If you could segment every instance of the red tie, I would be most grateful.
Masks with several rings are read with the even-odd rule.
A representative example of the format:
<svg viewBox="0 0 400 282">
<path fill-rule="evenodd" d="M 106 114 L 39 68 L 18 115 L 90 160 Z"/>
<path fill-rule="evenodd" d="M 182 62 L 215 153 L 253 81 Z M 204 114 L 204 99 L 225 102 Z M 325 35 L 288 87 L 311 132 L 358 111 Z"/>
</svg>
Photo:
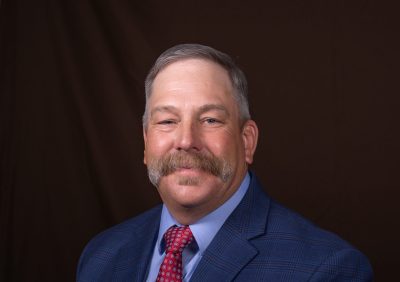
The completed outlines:
<svg viewBox="0 0 400 282">
<path fill-rule="evenodd" d="M 164 235 L 164 237 L 166 244 L 166 254 L 162 263 L 156 281 L 182 282 L 182 253 L 183 249 L 193 241 L 193 236 L 189 226 L 183 226 L 179 227 L 175 226 L 171 226 Z"/>
</svg>

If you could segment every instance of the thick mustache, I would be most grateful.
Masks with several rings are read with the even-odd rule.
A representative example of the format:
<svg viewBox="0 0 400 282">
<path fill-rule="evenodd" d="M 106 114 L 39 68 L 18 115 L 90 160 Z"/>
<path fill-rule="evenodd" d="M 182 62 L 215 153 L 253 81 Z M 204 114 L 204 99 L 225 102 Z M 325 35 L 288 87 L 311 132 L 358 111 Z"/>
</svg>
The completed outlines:
<svg viewBox="0 0 400 282">
<path fill-rule="evenodd" d="M 176 170 L 184 168 L 189 169 L 199 169 L 205 172 L 211 173 L 216 176 L 220 176 L 223 166 L 221 161 L 210 153 L 200 152 L 190 152 L 180 151 L 178 152 L 172 153 L 166 156 L 160 160 L 159 167 L 162 176 L 168 175 L 176 171 Z"/>
</svg>

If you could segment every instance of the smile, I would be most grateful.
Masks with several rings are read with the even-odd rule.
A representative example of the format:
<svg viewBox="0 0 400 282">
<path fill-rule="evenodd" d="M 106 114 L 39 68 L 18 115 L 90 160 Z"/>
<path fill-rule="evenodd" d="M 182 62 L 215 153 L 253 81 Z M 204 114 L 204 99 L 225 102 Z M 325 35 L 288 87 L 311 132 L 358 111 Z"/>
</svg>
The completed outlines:
<svg viewBox="0 0 400 282">
<path fill-rule="evenodd" d="M 203 171 L 199 168 L 193 167 L 180 167 L 175 170 L 175 172 L 176 172 L 180 174 L 191 175 L 196 174 L 196 175 L 200 173 L 201 172 Z"/>
</svg>

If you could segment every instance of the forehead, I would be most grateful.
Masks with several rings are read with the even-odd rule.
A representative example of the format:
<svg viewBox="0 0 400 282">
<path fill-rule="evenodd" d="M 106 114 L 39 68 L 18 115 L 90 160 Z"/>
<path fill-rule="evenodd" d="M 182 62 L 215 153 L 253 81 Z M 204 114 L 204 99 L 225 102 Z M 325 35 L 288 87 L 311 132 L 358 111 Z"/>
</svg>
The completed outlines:
<svg viewBox="0 0 400 282">
<path fill-rule="evenodd" d="M 150 97 L 150 104 L 163 101 L 184 99 L 188 101 L 197 102 L 204 100 L 208 103 L 212 101 L 225 103 L 233 99 L 233 87 L 227 71 L 219 65 L 210 61 L 202 59 L 187 59 L 172 63 L 159 72 L 153 83 L 152 89 L 152 93 Z"/>
</svg>

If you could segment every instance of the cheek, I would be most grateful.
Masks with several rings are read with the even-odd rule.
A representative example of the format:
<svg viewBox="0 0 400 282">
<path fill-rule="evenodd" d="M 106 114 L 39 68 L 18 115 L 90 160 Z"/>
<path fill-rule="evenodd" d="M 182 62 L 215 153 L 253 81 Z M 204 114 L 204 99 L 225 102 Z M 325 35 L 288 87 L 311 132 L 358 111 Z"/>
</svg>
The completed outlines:
<svg viewBox="0 0 400 282">
<path fill-rule="evenodd" d="M 173 143 L 173 139 L 169 136 L 165 134 L 158 134 L 154 132 L 147 134 L 147 136 L 145 146 L 145 157 L 147 158 L 161 155 L 163 154 L 170 149 Z"/>
<path fill-rule="evenodd" d="M 210 136 L 208 136 L 207 141 L 207 146 L 208 148 L 214 155 L 226 158 L 230 158 L 230 156 L 232 156 L 236 150 L 235 148 L 235 144 L 237 144 L 236 136 L 230 135 L 232 134 L 228 134 L 224 133 L 226 134 L 221 134 Z"/>
</svg>

